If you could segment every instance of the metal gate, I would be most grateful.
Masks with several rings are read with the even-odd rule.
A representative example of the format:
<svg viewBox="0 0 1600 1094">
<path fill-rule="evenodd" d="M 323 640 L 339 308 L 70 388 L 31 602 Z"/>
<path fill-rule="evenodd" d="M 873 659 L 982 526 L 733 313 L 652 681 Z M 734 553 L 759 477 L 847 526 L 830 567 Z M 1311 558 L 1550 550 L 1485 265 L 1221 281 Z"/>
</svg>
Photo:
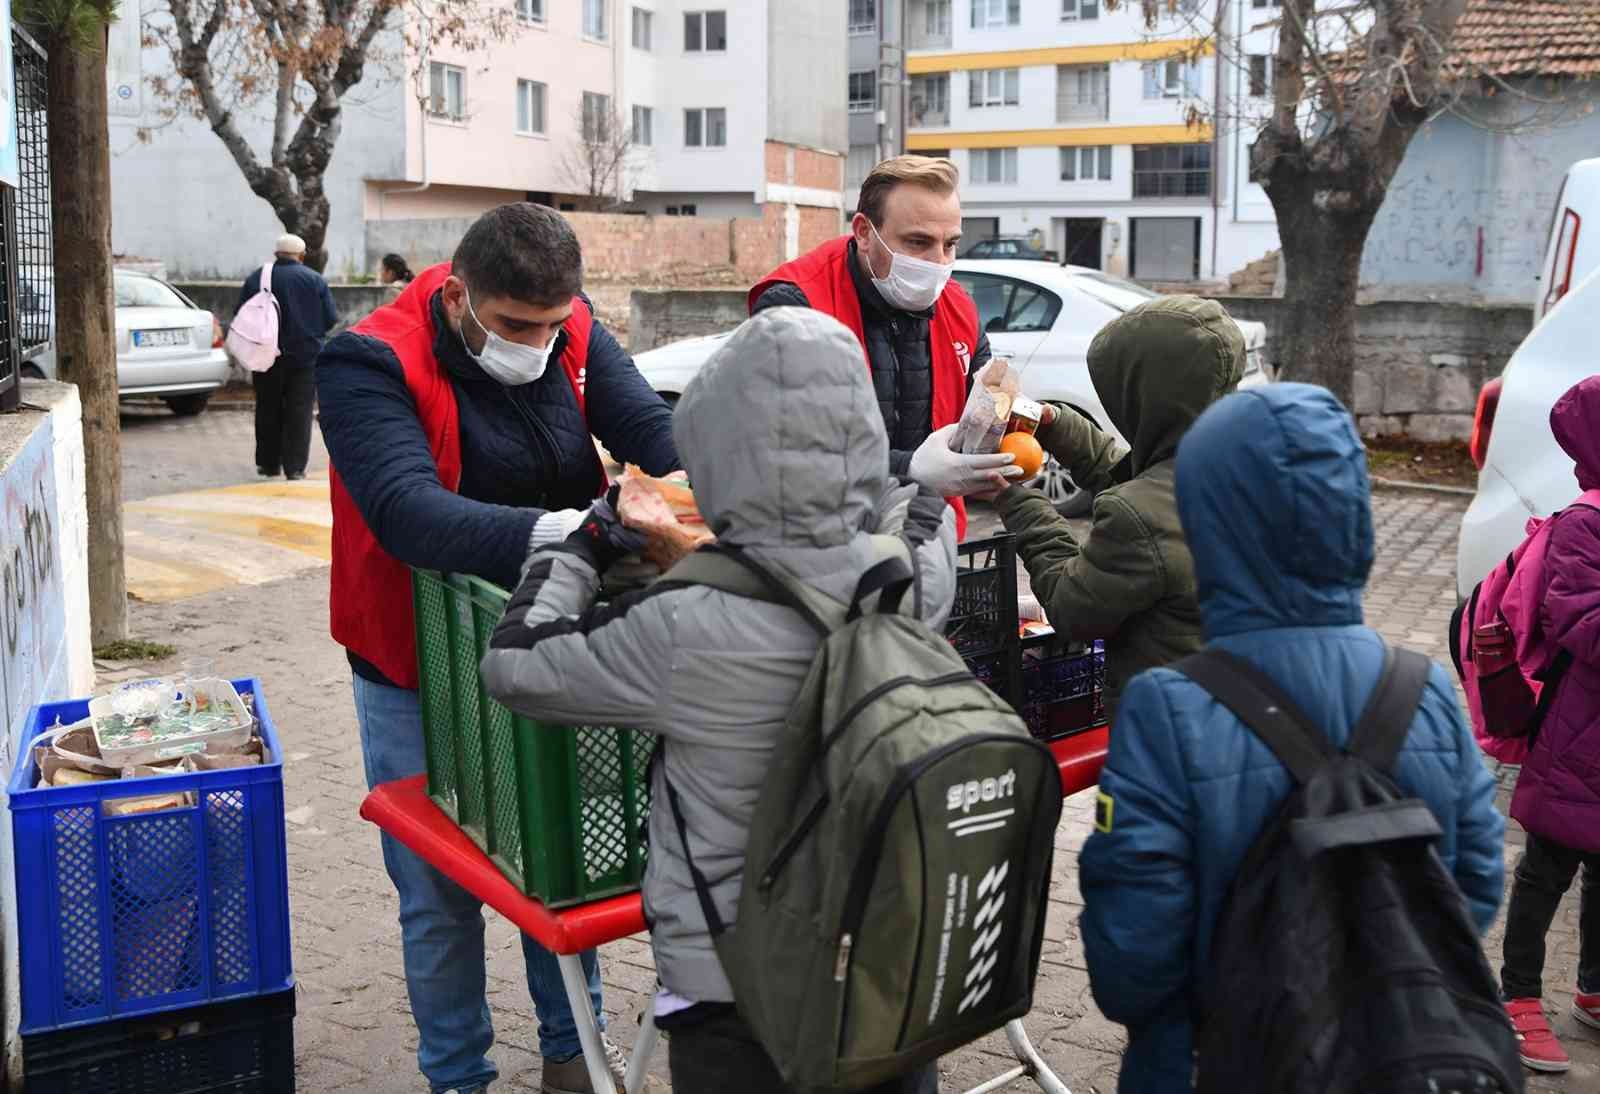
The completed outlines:
<svg viewBox="0 0 1600 1094">
<path fill-rule="evenodd" d="M 47 123 L 47 72 L 45 51 L 24 31 L 13 28 L 12 35 L 18 138 L 19 188 L 0 186 L 0 272 L 0 410 L 15 409 L 19 400 L 18 382 L 28 364 L 51 347 L 54 331 L 55 297 L 52 258 L 50 181 Z"/>
</svg>

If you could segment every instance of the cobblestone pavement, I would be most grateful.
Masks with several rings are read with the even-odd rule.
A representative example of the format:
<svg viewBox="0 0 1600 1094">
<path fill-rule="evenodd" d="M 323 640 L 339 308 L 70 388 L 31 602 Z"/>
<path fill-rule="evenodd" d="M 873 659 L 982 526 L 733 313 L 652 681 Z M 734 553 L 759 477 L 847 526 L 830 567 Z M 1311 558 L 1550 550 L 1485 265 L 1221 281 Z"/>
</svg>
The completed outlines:
<svg viewBox="0 0 1600 1094">
<path fill-rule="evenodd" d="M 316 570 L 267 585 L 235 588 L 172 603 L 132 605 L 132 623 L 138 636 L 175 642 L 183 655 L 212 652 L 226 671 L 258 674 L 285 743 L 290 879 L 300 1011 L 296 1029 L 300 1089 L 320 1092 L 423 1092 L 414 1064 L 415 1043 L 401 978 L 395 898 L 381 866 L 376 831 L 355 814 L 364 790 L 346 663 L 327 635 L 327 570 Z M 1058 835 L 1056 867 L 1035 1008 L 1026 1023 L 1043 1055 L 1075 1092 L 1114 1090 L 1122 1033 L 1093 1007 L 1076 921 L 1080 905 L 1075 854 L 1091 829 L 1091 794 L 1069 801 Z M 1388 638 L 1445 659 L 1445 627 L 1453 605 L 1453 553 L 1461 499 L 1414 493 L 1382 493 L 1375 499 L 1379 559 L 1368 599 L 1369 618 Z M 492 915 L 488 933 L 490 991 L 500 1037 L 494 1055 L 504 1078 L 498 1089 L 537 1090 L 539 1069 L 533 1015 L 523 983 L 515 931 Z M 1530 1090 L 1575 1092 L 1600 1090 L 1600 1035 L 1582 1030 L 1567 1015 L 1577 959 L 1577 905 L 1569 895 L 1550 938 L 1547 977 L 1556 1028 L 1577 1062 L 1566 1078 L 1530 1080 Z M 615 1040 L 630 1046 L 654 982 L 647 941 L 639 937 L 605 948 L 606 1004 Z M 996 1036 L 945 1060 L 945 1091 L 964 1090 L 1003 1068 L 1003 1042 Z M 104 665 L 102 686 L 149 668 Z M 1491 959 L 1498 964 L 1499 927 L 1487 941 Z M 666 1076 L 664 1050 L 658 1050 L 653 1072 Z M 1508 859 L 1512 862 L 1522 839 L 1508 839 Z"/>
</svg>

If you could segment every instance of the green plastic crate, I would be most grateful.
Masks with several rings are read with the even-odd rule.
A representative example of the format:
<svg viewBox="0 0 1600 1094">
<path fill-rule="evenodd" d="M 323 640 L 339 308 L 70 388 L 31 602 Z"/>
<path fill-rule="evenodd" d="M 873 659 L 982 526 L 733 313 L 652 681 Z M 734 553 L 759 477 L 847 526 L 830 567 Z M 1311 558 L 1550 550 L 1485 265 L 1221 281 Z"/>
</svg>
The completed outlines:
<svg viewBox="0 0 1600 1094">
<path fill-rule="evenodd" d="M 644 822 L 649 806 L 648 764 L 655 737 L 642 731 L 600 727 L 550 727 L 514 714 L 485 695 L 477 667 L 509 598 L 504 590 L 477 578 L 413 570 L 413 586 L 429 795 L 522 891 L 552 907 L 581 903 L 638 889 L 646 857 Z"/>
</svg>

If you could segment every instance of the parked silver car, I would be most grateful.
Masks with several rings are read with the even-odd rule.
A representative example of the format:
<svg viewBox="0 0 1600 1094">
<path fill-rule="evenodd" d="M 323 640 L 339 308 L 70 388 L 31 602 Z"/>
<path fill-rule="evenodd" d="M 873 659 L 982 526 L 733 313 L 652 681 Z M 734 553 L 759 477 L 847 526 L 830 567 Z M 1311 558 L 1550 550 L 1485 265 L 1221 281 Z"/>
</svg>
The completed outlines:
<svg viewBox="0 0 1600 1094">
<path fill-rule="evenodd" d="M 119 393 L 122 399 L 161 398 L 177 415 L 190 416 L 203 412 L 212 394 L 229 380 L 232 368 L 223 344 L 223 330 L 214 317 L 163 280 L 144 274 L 120 270 L 114 273 L 115 299 L 115 329 Z M 52 333 L 54 325 L 53 302 L 49 289 L 24 284 L 20 293 L 25 308 L 29 305 L 49 313 Z M 53 346 L 23 365 L 23 374 L 53 380 L 56 375 L 56 360 Z"/>
</svg>

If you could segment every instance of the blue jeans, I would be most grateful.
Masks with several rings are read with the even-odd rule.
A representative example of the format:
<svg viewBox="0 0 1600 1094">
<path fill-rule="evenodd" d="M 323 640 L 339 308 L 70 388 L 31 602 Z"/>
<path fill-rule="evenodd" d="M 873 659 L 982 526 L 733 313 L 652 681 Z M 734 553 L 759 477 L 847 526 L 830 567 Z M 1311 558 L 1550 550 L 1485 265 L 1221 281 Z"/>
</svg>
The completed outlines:
<svg viewBox="0 0 1600 1094">
<path fill-rule="evenodd" d="M 399 896 L 405 974 L 411 1008 L 419 1032 L 418 1065 L 434 1091 L 473 1087 L 494 1081 L 499 1074 L 486 1055 L 495 1039 L 487 999 L 482 903 L 385 833 L 381 838 L 385 865 Z M 354 696 L 368 787 L 425 772 L 425 749 L 418 692 L 375 683 L 355 675 Z M 524 935 L 523 946 L 528 984 L 539 1023 L 540 1053 L 547 1059 L 566 1060 L 582 1050 L 555 955 Z M 595 1015 L 604 1029 L 598 957 L 593 950 L 581 955 Z"/>
</svg>

